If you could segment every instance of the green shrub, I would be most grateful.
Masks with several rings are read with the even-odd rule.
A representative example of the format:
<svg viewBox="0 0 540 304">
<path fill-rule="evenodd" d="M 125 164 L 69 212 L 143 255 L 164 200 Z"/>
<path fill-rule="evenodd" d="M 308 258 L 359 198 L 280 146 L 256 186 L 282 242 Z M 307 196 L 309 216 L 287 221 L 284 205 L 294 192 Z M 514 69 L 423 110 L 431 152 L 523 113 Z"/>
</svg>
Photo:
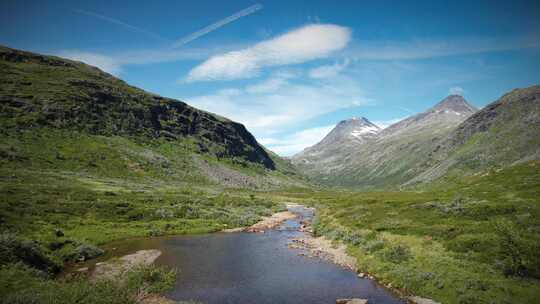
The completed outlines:
<svg viewBox="0 0 540 304">
<path fill-rule="evenodd" d="M 144 215 L 142 211 L 136 210 L 132 210 L 128 212 L 127 213 L 126 215 L 129 221 L 138 221 L 143 219 L 144 217 Z"/>
<path fill-rule="evenodd" d="M 152 227 L 147 233 L 148 236 L 151 237 L 155 237 L 163 235 L 163 234 L 162 230 L 158 228 Z"/>
<path fill-rule="evenodd" d="M 2 233 L 0 236 L 0 265 L 5 265 L 11 263 L 21 262 L 27 265 L 45 272 L 55 273 L 59 271 L 61 267 L 59 262 L 50 257 L 44 249 L 36 242 L 20 238 L 14 234 L 10 233 Z"/>
<path fill-rule="evenodd" d="M 499 246 L 498 250 L 499 258 L 499 264 L 506 275 L 527 276 L 540 277 L 540 258 L 538 254 L 540 247 L 537 241 L 528 240 L 524 238 L 525 232 L 517 227 L 514 223 L 508 220 L 500 220 L 495 222 L 494 229 L 499 238 Z"/>
<path fill-rule="evenodd" d="M 411 254 L 410 249 L 406 246 L 402 244 L 398 244 L 396 245 L 392 245 L 386 248 L 382 253 L 383 258 L 394 263 L 400 263 L 405 261 L 411 258 Z"/>
<path fill-rule="evenodd" d="M 385 242 L 382 240 L 378 239 L 374 239 L 366 242 L 362 247 L 365 250 L 370 253 L 378 251 L 384 248 L 385 246 Z"/>
<path fill-rule="evenodd" d="M 104 252 L 103 250 L 93 245 L 89 244 L 82 244 L 78 246 L 77 246 L 74 251 L 74 259 L 79 260 L 83 260 L 92 259 L 97 257 L 103 254 Z"/>
<path fill-rule="evenodd" d="M 167 270 L 162 267 L 154 265 L 150 265 L 146 266 L 142 266 L 136 267 L 128 271 L 126 275 L 126 288 L 132 291 L 148 293 L 160 293 L 172 288 L 176 280 L 177 274 L 175 270 Z"/>
</svg>

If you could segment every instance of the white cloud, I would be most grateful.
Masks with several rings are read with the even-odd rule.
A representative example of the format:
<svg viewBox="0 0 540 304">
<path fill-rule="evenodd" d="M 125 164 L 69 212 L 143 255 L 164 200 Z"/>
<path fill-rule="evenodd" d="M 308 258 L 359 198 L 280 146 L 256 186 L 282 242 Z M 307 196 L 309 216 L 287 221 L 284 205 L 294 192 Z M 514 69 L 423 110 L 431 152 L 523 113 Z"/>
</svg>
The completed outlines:
<svg viewBox="0 0 540 304">
<path fill-rule="evenodd" d="M 289 135 L 278 138 L 272 137 L 260 139 L 259 142 L 271 150 L 282 156 L 290 156 L 303 150 L 303 149 L 314 145 L 320 141 L 336 126 L 331 125 L 329 126 L 325 126 L 306 129 Z"/>
<path fill-rule="evenodd" d="M 270 93 L 275 92 L 281 88 L 288 84 L 288 79 L 295 78 L 299 74 L 288 71 L 280 71 L 273 74 L 273 76 L 265 80 L 252 85 L 249 85 L 245 87 L 246 92 L 255 94 Z"/>
<path fill-rule="evenodd" d="M 269 40 L 262 41 L 251 47 L 214 56 L 192 69 L 185 80 L 191 81 L 227 80 L 234 79 L 249 78 L 258 74 L 260 68 L 265 67 L 300 63 L 315 59 L 327 57 L 330 53 L 342 49 L 348 44 L 351 35 L 349 28 L 330 24 L 311 24 L 286 33 Z"/>
<path fill-rule="evenodd" d="M 453 87 L 449 89 L 449 94 L 452 95 L 458 95 L 462 96 L 464 94 L 465 90 L 463 88 L 456 86 L 457 87 Z"/>
<path fill-rule="evenodd" d="M 316 79 L 329 78 L 337 76 L 343 69 L 347 67 L 349 63 L 349 59 L 347 59 L 342 63 L 336 63 L 332 65 L 324 65 L 310 70 L 309 73 L 309 77 L 312 78 Z"/>
<path fill-rule="evenodd" d="M 231 90 L 220 90 L 211 95 L 195 96 L 181 99 L 198 108 L 221 115 L 242 123 L 258 138 L 265 138 L 277 133 L 302 125 L 306 121 L 320 115 L 343 109 L 360 106 L 369 102 L 353 79 L 341 76 L 334 79 L 309 83 L 298 83 L 296 79 L 283 77 L 278 73 L 270 78 L 249 86 L 234 89 L 235 94 L 225 93 Z"/>
<path fill-rule="evenodd" d="M 59 56 L 74 60 L 83 62 L 99 68 L 104 71 L 117 76 L 121 73 L 121 65 L 118 61 L 111 57 L 99 54 L 87 52 L 75 51 L 63 51 L 58 54 Z"/>
</svg>

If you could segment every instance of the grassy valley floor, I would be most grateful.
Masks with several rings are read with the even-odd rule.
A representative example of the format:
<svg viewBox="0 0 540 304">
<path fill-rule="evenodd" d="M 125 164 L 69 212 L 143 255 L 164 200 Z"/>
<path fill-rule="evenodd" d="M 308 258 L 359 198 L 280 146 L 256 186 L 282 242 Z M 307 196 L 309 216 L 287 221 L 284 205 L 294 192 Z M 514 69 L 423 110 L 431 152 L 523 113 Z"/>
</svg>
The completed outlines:
<svg viewBox="0 0 540 304">
<path fill-rule="evenodd" d="M 369 273 L 379 281 L 403 292 L 433 299 L 443 303 L 535 303 L 540 295 L 540 201 L 540 162 L 536 161 L 502 170 L 487 171 L 477 175 L 443 182 L 426 189 L 415 191 L 387 192 L 316 191 L 272 194 L 318 207 L 318 215 L 313 224 L 315 233 L 348 245 L 349 253 L 356 257 L 360 272 Z"/>
</svg>

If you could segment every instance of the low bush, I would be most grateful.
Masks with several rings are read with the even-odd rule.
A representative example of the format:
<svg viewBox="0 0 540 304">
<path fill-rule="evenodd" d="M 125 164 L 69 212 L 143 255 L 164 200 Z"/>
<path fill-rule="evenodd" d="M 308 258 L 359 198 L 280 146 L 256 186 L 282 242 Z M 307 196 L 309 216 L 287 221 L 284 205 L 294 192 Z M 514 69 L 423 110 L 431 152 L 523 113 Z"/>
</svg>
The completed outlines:
<svg viewBox="0 0 540 304">
<path fill-rule="evenodd" d="M 540 249 L 540 245 L 536 242 L 528 240 L 523 237 L 525 234 L 523 230 L 518 228 L 514 223 L 508 220 L 497 220 L 494 225 L 494 229 L 499 238 L 499 246 L 498 250 L 499 260 L 499 265 L 506 275 L 525 276 L 540 278 L 540 258 L 538 254 Z"/>
<path fill-rule="evenodd" d="M 378 239 L 374 239 L 366 242 L 362 247 L 365 250 L 370 253 L 372 253 L 380 250 L 384 248 L 385 246 L 385 242 L 382 240 Z"/>
<path fill-rule="evenodd" d="M 77 260 L 85 260 L 95 258 L 103 254 L 104 252 L 103 250 L 93 245 L 89 244 L 82 244 L 78 246 L 77 246 L 74 251 L 74 259 Z"/>
<path fill-rule="evenodd" d="M 410 249 L 406 246 L 402 244 L 398 244 L 396 245 L 394 244 L 389 246 L 382 251 L 382 255 L 385 260 L 395 263 L 400 263 L 406 261 L 411 258 L 411 254 Z"/>
<path fill-rule="evenodd" d="M 0 236 L 0 265 L 5 265 L 11 263 L 15 263 L 20 262 L 36 269 L 50 273 L 55 273 L 59 271 L 61 267 L 59 262 L 52 258 L 41 245 L 37 242 L 21 238 L 12 233 L 2 233 Z"/>
</svg>

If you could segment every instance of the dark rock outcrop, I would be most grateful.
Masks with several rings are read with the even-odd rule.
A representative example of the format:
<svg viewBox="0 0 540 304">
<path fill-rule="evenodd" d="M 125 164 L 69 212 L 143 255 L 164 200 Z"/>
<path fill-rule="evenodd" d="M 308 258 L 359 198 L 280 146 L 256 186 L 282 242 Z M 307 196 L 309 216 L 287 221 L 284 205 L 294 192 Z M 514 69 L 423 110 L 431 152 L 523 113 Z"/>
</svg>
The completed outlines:
<svg viewBox="0 0 540 304">
<path fill-rule="evenodd" d="M 201 153 L 210 153 L 220 157 L 236 158 L 262 165 L 268 169 L 276 169 L 273 160 L 243 125 L 204 111 L 198 110 L 180 101 L 158 96 L 128 85 L 123 81 L 86 64 L 57 57 L 43 55 L 0 47 L 0 102 L 2 127 L 10 129 L 26 129 L 46 127 L 67 129 L 107 136 L 127 136 L 141 140 L 149 140 L 161 138 L 167 140 L 177 140 L 183 138 L 192 138 Z"/>
</svg>

